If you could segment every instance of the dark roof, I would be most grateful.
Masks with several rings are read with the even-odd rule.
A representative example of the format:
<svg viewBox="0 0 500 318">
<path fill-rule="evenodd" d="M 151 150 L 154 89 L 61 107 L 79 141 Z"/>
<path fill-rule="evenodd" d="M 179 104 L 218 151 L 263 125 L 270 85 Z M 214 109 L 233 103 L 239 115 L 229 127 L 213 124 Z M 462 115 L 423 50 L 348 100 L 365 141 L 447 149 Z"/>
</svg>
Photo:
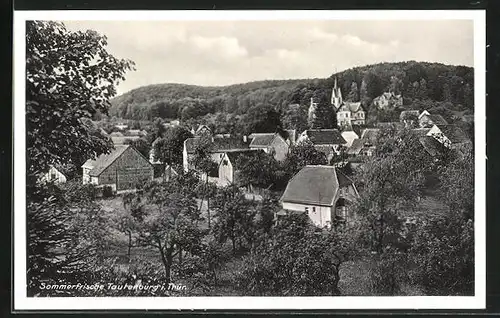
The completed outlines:
<svg viewBox="0 0 500 318">
<path fill-rule="evenodd" d="M 378 136 L 380 132 L 380 129 L 374 128 L 368 128 L 363 130 L 360 139 L 365 139 L 365 142 L 369 141 L 373 143 L 377 141 L 378 140 Z"/>
<path fill-rule="evenodd" d="M 452 144 L 468 142 L 470 142 L 470 141 L 465 132 L 457 126 L 453 125 L 436 125 L 446 137 L 450 140 Z"/>
<path fill-rule="evenodd" d="M 234 168 L 235 169 L 239 169 L 238 163 L 239 163 L 238 159 L 242 157 L 253 157 L 264 151 L 255 149 L 246 149 L 248 150 L 227 152 L 226 154 Z"/>
<path fill-rule="evenodd" d="M 242 138 L 228 137 L 230 138 L 214 138 L 212 142 L 214 146 L 213 152 L 222 152 L 232 150 L 231 151 L 249 149 L 249 143 L 242 140 Z M 198 136 L 193 138 L 189 138 L 185 140 L 186 149 L 188 153 L 193 154 L 196 146 L 196 142 L 199 138 Z"/>
<path fill-rule="evenodd" d="M 361 150 L 364 146 L 364 140 L 358 139 L 354 139 L 352 145 L 347 150 L 347 154 L 354 155 L 355 155 L 359 154 Z"/>
<path fill-rule="evenodd" d="M 444 153 L 445 151 L 445 147 L 441 143 L 431 136 L 423 136 L 425 137 L 420 137 L 419 140 L 426 152 L 432 156 L 437 156 Z"/>
<path fill-rule="evenodd" d="M 314 204 L 327 206 L 331 206 L 339 188 L 339 184 L 342 186 L 352 184 L 352 181 L 344 175 L 340 175 L 339 170 L 332 166 L 319 166 L 306 166 L 299 171 L 289 182 L 281 199 L 282 202 L 287 202 L 309 204 Z"/>
<path fill-rule="evenodd" d="M 319 145 L 340 144 L 345 144 L 347 143 L 343 137 L 342 137 L 340 132 L 336 129 L 316 129 L 314 130 L 306 130 L 306 133 L 310 141 L 315 145 Z"/>
<path fill-rule="evenodd" d="M 84 166 L 88 166 L 92 168 L 89 174 L 91 176 L 98 176 L 109 166 L 127 150 L 131 145 L 117 145 L 111 153 L 107 154 L 102 154 L 95 160 L 87 160 L 84 164 Z"/>
<path fill-rule="evenodd" d="M 439 125 L 445 125 L 449 124 L 447 122 L 441 115 L 437 114 L 430 114 L 432 115 L 428 115 L 428 117 L 434 124 Z"/>
<path fill-rule="evenodd" d="M 416 128 L 411 130 L 411 134 L 412 132 L 415 136 L 420 137 L 426 136 L 427 134 L 430 130 L 430 128 Z"/>
<path fill-rule="evenodd" d="M 265 134 L 258 134 L 254 136 L 250 144 L 250 147 L 269 146 L 274 139 L 276 135 L 275 133 L 267 133 Z"/>
</svg>

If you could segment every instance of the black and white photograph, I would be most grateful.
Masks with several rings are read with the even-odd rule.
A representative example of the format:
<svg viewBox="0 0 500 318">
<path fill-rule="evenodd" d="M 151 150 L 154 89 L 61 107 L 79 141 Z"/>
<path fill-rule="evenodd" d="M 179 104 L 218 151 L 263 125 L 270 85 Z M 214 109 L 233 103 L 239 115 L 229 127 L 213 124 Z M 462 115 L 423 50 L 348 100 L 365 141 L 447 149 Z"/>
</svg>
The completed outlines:
<svg viewBox="0 0 500 318">
<path fill-rule="evenodd" d="M 15 141 L 15 309 L 242 309 L 485 308 L 485 64 L 484 11 L 366 11 L 130 12 L 125 11 L 15 12 Z"/>
</svg>

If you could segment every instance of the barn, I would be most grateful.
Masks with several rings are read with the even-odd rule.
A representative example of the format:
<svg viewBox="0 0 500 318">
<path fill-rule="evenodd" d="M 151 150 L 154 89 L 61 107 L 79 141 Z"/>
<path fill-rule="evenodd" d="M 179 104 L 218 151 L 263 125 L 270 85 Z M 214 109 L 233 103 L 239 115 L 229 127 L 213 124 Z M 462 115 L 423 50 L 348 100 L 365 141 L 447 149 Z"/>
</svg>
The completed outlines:
<svg viewBox="0 0 500 318">
<path fill-rule="evenodd" d="M 154 173 L 154 169 L 151 163 L 140 152 L 130 145 L 116 145 L 114 150 L 108 154 L 102 154 L 95 160 L 87 160 L 82 167 L 83 171 L 83 184 L 106 185 L 111 186 L 114 191 L 119 191 L 135 189 L 137 184 L 143 182 L 153 180 Z"/>
</svg>

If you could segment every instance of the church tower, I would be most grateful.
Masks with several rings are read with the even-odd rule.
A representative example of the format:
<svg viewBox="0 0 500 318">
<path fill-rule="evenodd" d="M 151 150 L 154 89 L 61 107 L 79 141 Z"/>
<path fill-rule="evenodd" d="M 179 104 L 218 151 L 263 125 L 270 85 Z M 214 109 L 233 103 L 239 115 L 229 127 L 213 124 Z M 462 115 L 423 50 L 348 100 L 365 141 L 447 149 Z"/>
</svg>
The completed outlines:
<svg viewBox="0 0 500 318">
<path fill-rule="evenodd" d="M 331 103 L 334 106 L 335 110 L 338 110 L 341 106 L 343 103 L 341 91 L 339 87 L 337 85 L 337 79 L 335 76 L 334 86 L 332 90 Z"/>
</svg>

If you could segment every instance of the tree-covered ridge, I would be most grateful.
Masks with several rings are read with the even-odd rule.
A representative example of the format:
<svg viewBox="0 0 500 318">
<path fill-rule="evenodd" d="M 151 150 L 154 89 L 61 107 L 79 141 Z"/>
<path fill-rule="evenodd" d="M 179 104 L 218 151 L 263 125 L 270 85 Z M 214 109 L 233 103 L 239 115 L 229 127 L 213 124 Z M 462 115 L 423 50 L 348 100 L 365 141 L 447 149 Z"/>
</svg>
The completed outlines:
<svg viewBox="0 0 500 318">
<path fill-rule="evenodd" d="M 217 87 L 208 87 L 192 85 L 167 83 L 168 84 L 157 84 L 140 87 L 117 97 L 111 101 L 110 115 L 127 119 L 133 119 L 140 120 L 158 118 L 181 118 L 185 120 L 191 118 L 202 116 L 209 113 L 223 112 L 241 114 L 246 113 L 248 108 L 261 104 L 269 104 L 276 107 L 281 105 L 290 91 L 300 83 L 311 82 L 313 80 L 268 80 Z"/>
<path fill-rule="evenodd" d="M 183 121 L 193 120 L 210 123 L 213 117 L 222 114 L 245 115 L 263 107 L 276 110 L 282 114 L 284 123 L 298 111 L 302 112 L 309 107 L 311 97 L 319 98 L 323 94 L 329 99 L 335 76 L 345 99 L 352 101 L 361 101 L 364 108 L 371 112 L 372 117 L 377 116 L 384 121 L 390 121 L 394 116 L 386 114 L 374 114 L 373 99 L 388 91 L 403 95 L 403 109 L 422 108 L 438 108 L 438 112 L 449 118 L 452 112 L 464 111 L 473 112 L 473 68 L 435 63 L 409 61 L 396 63 L 382 63 L 353 68 L 334 74 L 325 79 L 316 79 L 261 81 L 220 87 L 208 87 L 179 84 L 159 84 L 140 87 L 113 99 L 109 115 L 127 119 L 143 120 L 157 118 L 179 118 Z M 290 109 L 290 105 L 300 104 L 300 109 Z M 285 128 L 296 128 L 291 126 L 285 124 Z"/>
</svg>

